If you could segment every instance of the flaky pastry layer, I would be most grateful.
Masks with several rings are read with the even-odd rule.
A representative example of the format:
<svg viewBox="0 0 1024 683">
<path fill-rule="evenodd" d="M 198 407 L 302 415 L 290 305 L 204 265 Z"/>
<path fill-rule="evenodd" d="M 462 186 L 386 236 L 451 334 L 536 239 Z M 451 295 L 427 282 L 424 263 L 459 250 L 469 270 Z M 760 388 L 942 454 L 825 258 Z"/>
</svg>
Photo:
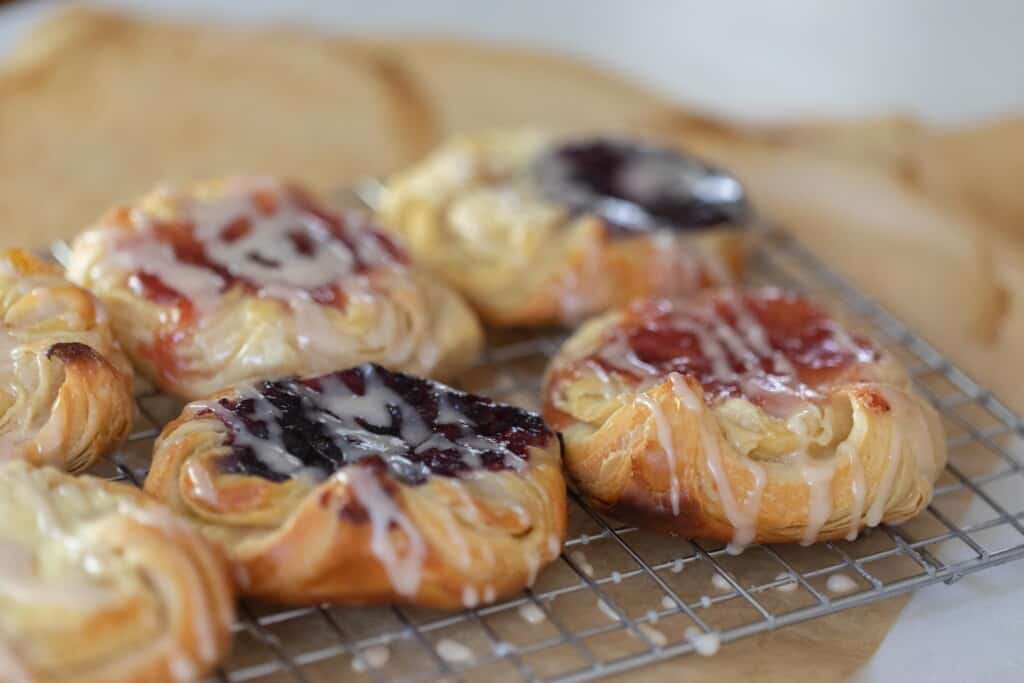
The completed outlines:
<svg viewBox="0 0 1024 683">
<path fill-rule="evenodd" d="M 178 683 L 197 680 L 212 670 L 228 649 L 234 614 L 234 590 L 225 560 L 197 533 L 136 488 L 85 476 L 74 478 L 48 467 L 35 469 L 23 463 L 11 463 L 0 468 L 0 680 L 21 683 Z"/>
<path fill-rule="evenodd" d="M 50 464 L 73 472 L 85 469 L 128 434 L 133 420 L 132 369 L 111 332 L 104 309 L 90 293 L 64 279 L 59 268 L 17 249 L 0 253 L 0 436 L 0 462 L 22 459 L 35 465 Z"/>
</svg>

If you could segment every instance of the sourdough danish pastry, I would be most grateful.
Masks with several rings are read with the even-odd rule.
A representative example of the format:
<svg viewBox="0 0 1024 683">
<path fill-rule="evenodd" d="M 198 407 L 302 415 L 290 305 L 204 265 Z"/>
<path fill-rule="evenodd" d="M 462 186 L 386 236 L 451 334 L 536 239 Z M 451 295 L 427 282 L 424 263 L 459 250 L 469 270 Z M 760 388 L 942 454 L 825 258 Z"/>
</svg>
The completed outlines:
<svg viewBox="0 0 1024 683">
<path fill-rule="evenodd" d="M 199 186 L 188 192 L 158 189 L 135 206 L 115 209 L 75 241 L 68 270 L 71 278 L 96 293 L 108 306 L 116 334 L 137 365 L 165 391 L 187 398 L 199 397 L 242 380 L 293 373 L 321 372 L 365 361 L 377 361 L 399 369 L 442 375 L 452 374 L 474 360 L 483 339 L 477 320 L 459 296 L 410 265 L 403 250 L 356 215 L 340 216 L 321 207 L 300 189 L 266 178 L 234 178 Z"/>
<path fill-rule="evenodd" d="M 397 175 L 383 190 L 378 204 L 380 223 L 404 236 L 409 250 L 463 293 L 489 323 L 504 325 L 538 325 L 575 322 L 640 296 L 674 295 L 735 280 L 744 258 L 744 231 L 736 229 L 747 213 L 741 188 L 733 178 L 690 157 L 644 143 L 605 138 L 561 139 L 532 130 L 492 132 L 453 139 L 414 168 Z"/>
<path fill-rule="evenodd" d="M 134 410 L 131 367 L 115 341 L 101 306 L 89 293 L 64 279 L 58 267 L 41 261 L 23 251 L 11 250 L 0 253 L 0 446 L 0 463 L 13 459 L 25 460 L 35 465 L 49 464 L 73 471 L 84 469 L 128 434 Z"/>
<path fill-rule="evenodd" d="M 86 476 L 75 478 L 48 467 L 33 469 L 23 462 L 0 465 L 0 681 L 7 683 L 183 683 L 197 680 L 210 671 L 227 651 L 234 614 L 234 592 L 226 561 L 193 529 L 135 488 Z"/>
<path fill-rule="evenodd" d="M 686 300 L 648 299 L 590 321 L 568 340 L 546 373 L 544 417 L 565 436 L 567 470 L 585 494 L 601 510 L 687 536 L 720 539 L 741 546 L 748 543 L 854 538 L 863 527 L 909 519 L 927 505 L 947 455 L 940 425 L 932 406 L 911 390 L 908 376 L 892 357 L 866 339 L 850 333 L 805 298 L 768 287 L 760 290 L 725 289 Z"/>
<path fill-rule="evenodd" d="M 189 405 L 160 435 L 145 489 L 197 524 L 208 537 L 220 543 L 239 567 L 240 585 L 246 593 L 289 603 L 336 602 L 346 604 L 397 602 L 443 608 L 471 606 L 515 593 L 533 581 L 539 569 L 559 555 L 566 524 L 566 497 L 558 439 L 536 414 L 467 394 L 436 383 L 367 364 L 311 379 L 287 379 L 242 385 Z"/>
</svg>

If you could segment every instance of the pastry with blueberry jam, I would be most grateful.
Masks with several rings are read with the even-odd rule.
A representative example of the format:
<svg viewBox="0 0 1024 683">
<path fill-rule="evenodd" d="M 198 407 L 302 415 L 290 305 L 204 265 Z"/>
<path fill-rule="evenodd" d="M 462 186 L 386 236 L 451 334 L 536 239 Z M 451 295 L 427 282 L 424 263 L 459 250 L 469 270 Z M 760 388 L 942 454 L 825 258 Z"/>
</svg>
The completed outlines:
<svg viewBox="0 0 1024 683">
<path fill-rule="evenodd" d="M 720 540 L 738 550 L 748 543 L 854 539 L 863 528 L 904 521 L 919 513 L 931 500 L 934 484 L 946 461 L 946 447 L 936 411 L 912 387 L 905 369 L 884 348 L 845 327 L 808 298 L 774 288 L 744 290 L 729 288 L 682 300 L 646 299 L 588 322 L 567 341 L 546 372 L 543 415 L 564 436 L 567 471 L 593 505 L 612 515 L 682 535 Z"/>
<path fill-rule="evenodd" d="M 559 439 L 536 414 L 465 393 L 432 381 L 367 364 L 306 379 L 291 378 L 245 383 L 191 404 L 160 435 L 145 488 L 219 544 L 235 564 L 243 593 L 293 604 L 328 602 L 351 605 L 397 603 L 443 608 L 470 607 L 513 595 L 534 581 L 539 571 L 559 555 L 566 528 L 566 494 Z"/>
<path fill-rule="evenodd" d="M 182 190 L 160 188 L 133 205 L 113 209 L 74 242 L 68 268 L 69 278 L 94 292 L 107 306 L 114 330 L 137 366 L 164 391 L 191 400 L 246 379 L 321 372 L 366 361 L 441 378 L 456 373 L 474 361 L 483 339 L 476 317 L 459 295 L 415 266 L 401 247 L 359 215 L 334 213 L 299 188 L 267 177 L 236 177 Z"/>
<path fill-rule="evenodd" d="M 402 235 L 411 252 L 463 293 L 487 322 L 494 325 L 533 326 L 574 323 L 642 296 L 679 295 L 738 280 L 744 265 L 748 209 L 740 184 L 731 176 L 692 157 L 642 141 L 613 137 L 563 138 L 531 130 L 495 131 L 453 139 L 415 166 L 395 176 L 385 185 L 377 204 L 380 224 Z"/>
</svg>

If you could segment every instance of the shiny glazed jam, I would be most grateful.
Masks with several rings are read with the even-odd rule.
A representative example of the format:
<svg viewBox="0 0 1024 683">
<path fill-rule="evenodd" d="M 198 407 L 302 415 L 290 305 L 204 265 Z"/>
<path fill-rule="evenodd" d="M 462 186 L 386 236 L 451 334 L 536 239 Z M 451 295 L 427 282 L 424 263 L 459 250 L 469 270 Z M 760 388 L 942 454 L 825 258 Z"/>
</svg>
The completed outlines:
<svg viewBox="0 0 1024 683">
<path fill-rule="evenodd" d="M 663 229 L 687 231 L 715 226 L 734 225 L 743 220 L 746 208 L 741 187 L 735 179 L 695 159 L 668 149 L 616 139 L 594 138 L 564 143 L 551 149 L 536 162 L 534 170 L 536 182 L 548 198 L 579 212 L 591 212 L 602 216 L 612 229 L 625 232 Z"/>
<path fill-rule="evenodd" d="M 229 181 L 220 193 L 207 196 L 167 192 L 171 215 L 126 208 L 113 211 L 104 221 L 113 228 L 110 260 L 128 273 L 128 286 L 138 295 L 167 308 L 164 327 L 145 351 L 162 373 L 173 378 L 179 371 L 175 348 L 205 314 L 219 309 L 229 289 L 249 296 L 274 300 L 293 308 L 321 305 L 343 308 L 354 290 L 371 291 L 374 268 L 404 266 L 407 257 L 387 236 L 364 223 L 360 216 L 336 214 L 317 204 L 311 197 L 298 188 L 267 178 L 239 178 Z"/>
<path fill-rule="evenodd" d="M 746 291 L 725 290 L 690 304 L 665 300 L 638 301 L 627 313 L 627 322 L 611 331 L 602 348 L 588 359 L 610 372 L 622 373 L 639 379 L 664 377 L 673 371 L 699 380 L 710 402 L 741 396 L 763 406 L 784 397 L 814 399 L 818 388 L 863 364 L 878 360 L 880 354 L 866 338 L 850 334 L 809 300 L 772 288 Z"/>
<path fill-rule="evenodd" d="M 422 483 L 431 475 L 453 477 L 472 476 L 473 472 L 525 468 L 530 446 L 541 447 L 554 437 L 537 414 L 456 390 L 436 382 L 387 370 L 375 364 L 367 364 L 315 378 L 267 381 L 238 390 L 238 396 L 199 404 L 199 414 L 213 413 L 229 427 L 231 452 L 220 461 L 224 472 L 254 475 L 277 482 L 304 475 L 318 481 L 353 463 L 383 461 L 392 475 L 408 484 Z"/>
<path fill-rule="evenodd" d="M 257 184 L 251 187 L 241 184 L 219 197 L 188 200 L 189 206 L 182 217 L 166 221 L 138 212 L 120 212 L 119 217 L 138 229 L 133 236 L 118 246 L 122 255 L 130 256 L 134 251 L 137 256 L 130 284 L 137 292 L 158 303 L 176 303 L 193 307 L 195 298 L 221 293 L 238 286 L 248 293 L 278 298 L 303 295 L 323 304 L 343 305 L 344 297 L 337 280 L 350 275 L 358 275 L 385 261 L 405 262 L 405 255 L 386 235 L 361 225 L 354 228 L 341 216 L 325 209 L 299 188 L 281 184 Z M 155 242 L 164 248 L 147 248 L 146 242 Z"/>
</svg>

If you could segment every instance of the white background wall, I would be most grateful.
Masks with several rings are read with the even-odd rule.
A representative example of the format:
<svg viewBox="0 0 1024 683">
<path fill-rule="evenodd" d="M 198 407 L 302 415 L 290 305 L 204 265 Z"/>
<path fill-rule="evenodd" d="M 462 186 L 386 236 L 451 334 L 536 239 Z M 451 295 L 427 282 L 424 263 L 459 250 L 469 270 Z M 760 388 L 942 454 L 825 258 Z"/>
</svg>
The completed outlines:
<svg viewBox="0 0 1024 683">
<path fill-rule="evenodd" d="M 99 0 L 96 4 L 153 11 L 171 15 L 254 21 L 283 20 L 339 31 L 440 32 L 547 47 L 583 56 L 649 82 L 687 102 L 739 117 L 774 118 L 800 114 L 847 115 L 897 111 L 920 114 L 934 121 L 953 122 L 1024 110 L 1024 0 L 610 0 L 113 0 Z M 32 18 L 58 2 L 44 0 L 1 10 L 11 17 L 0 25 L 0 47 Z"/>
</svg>

